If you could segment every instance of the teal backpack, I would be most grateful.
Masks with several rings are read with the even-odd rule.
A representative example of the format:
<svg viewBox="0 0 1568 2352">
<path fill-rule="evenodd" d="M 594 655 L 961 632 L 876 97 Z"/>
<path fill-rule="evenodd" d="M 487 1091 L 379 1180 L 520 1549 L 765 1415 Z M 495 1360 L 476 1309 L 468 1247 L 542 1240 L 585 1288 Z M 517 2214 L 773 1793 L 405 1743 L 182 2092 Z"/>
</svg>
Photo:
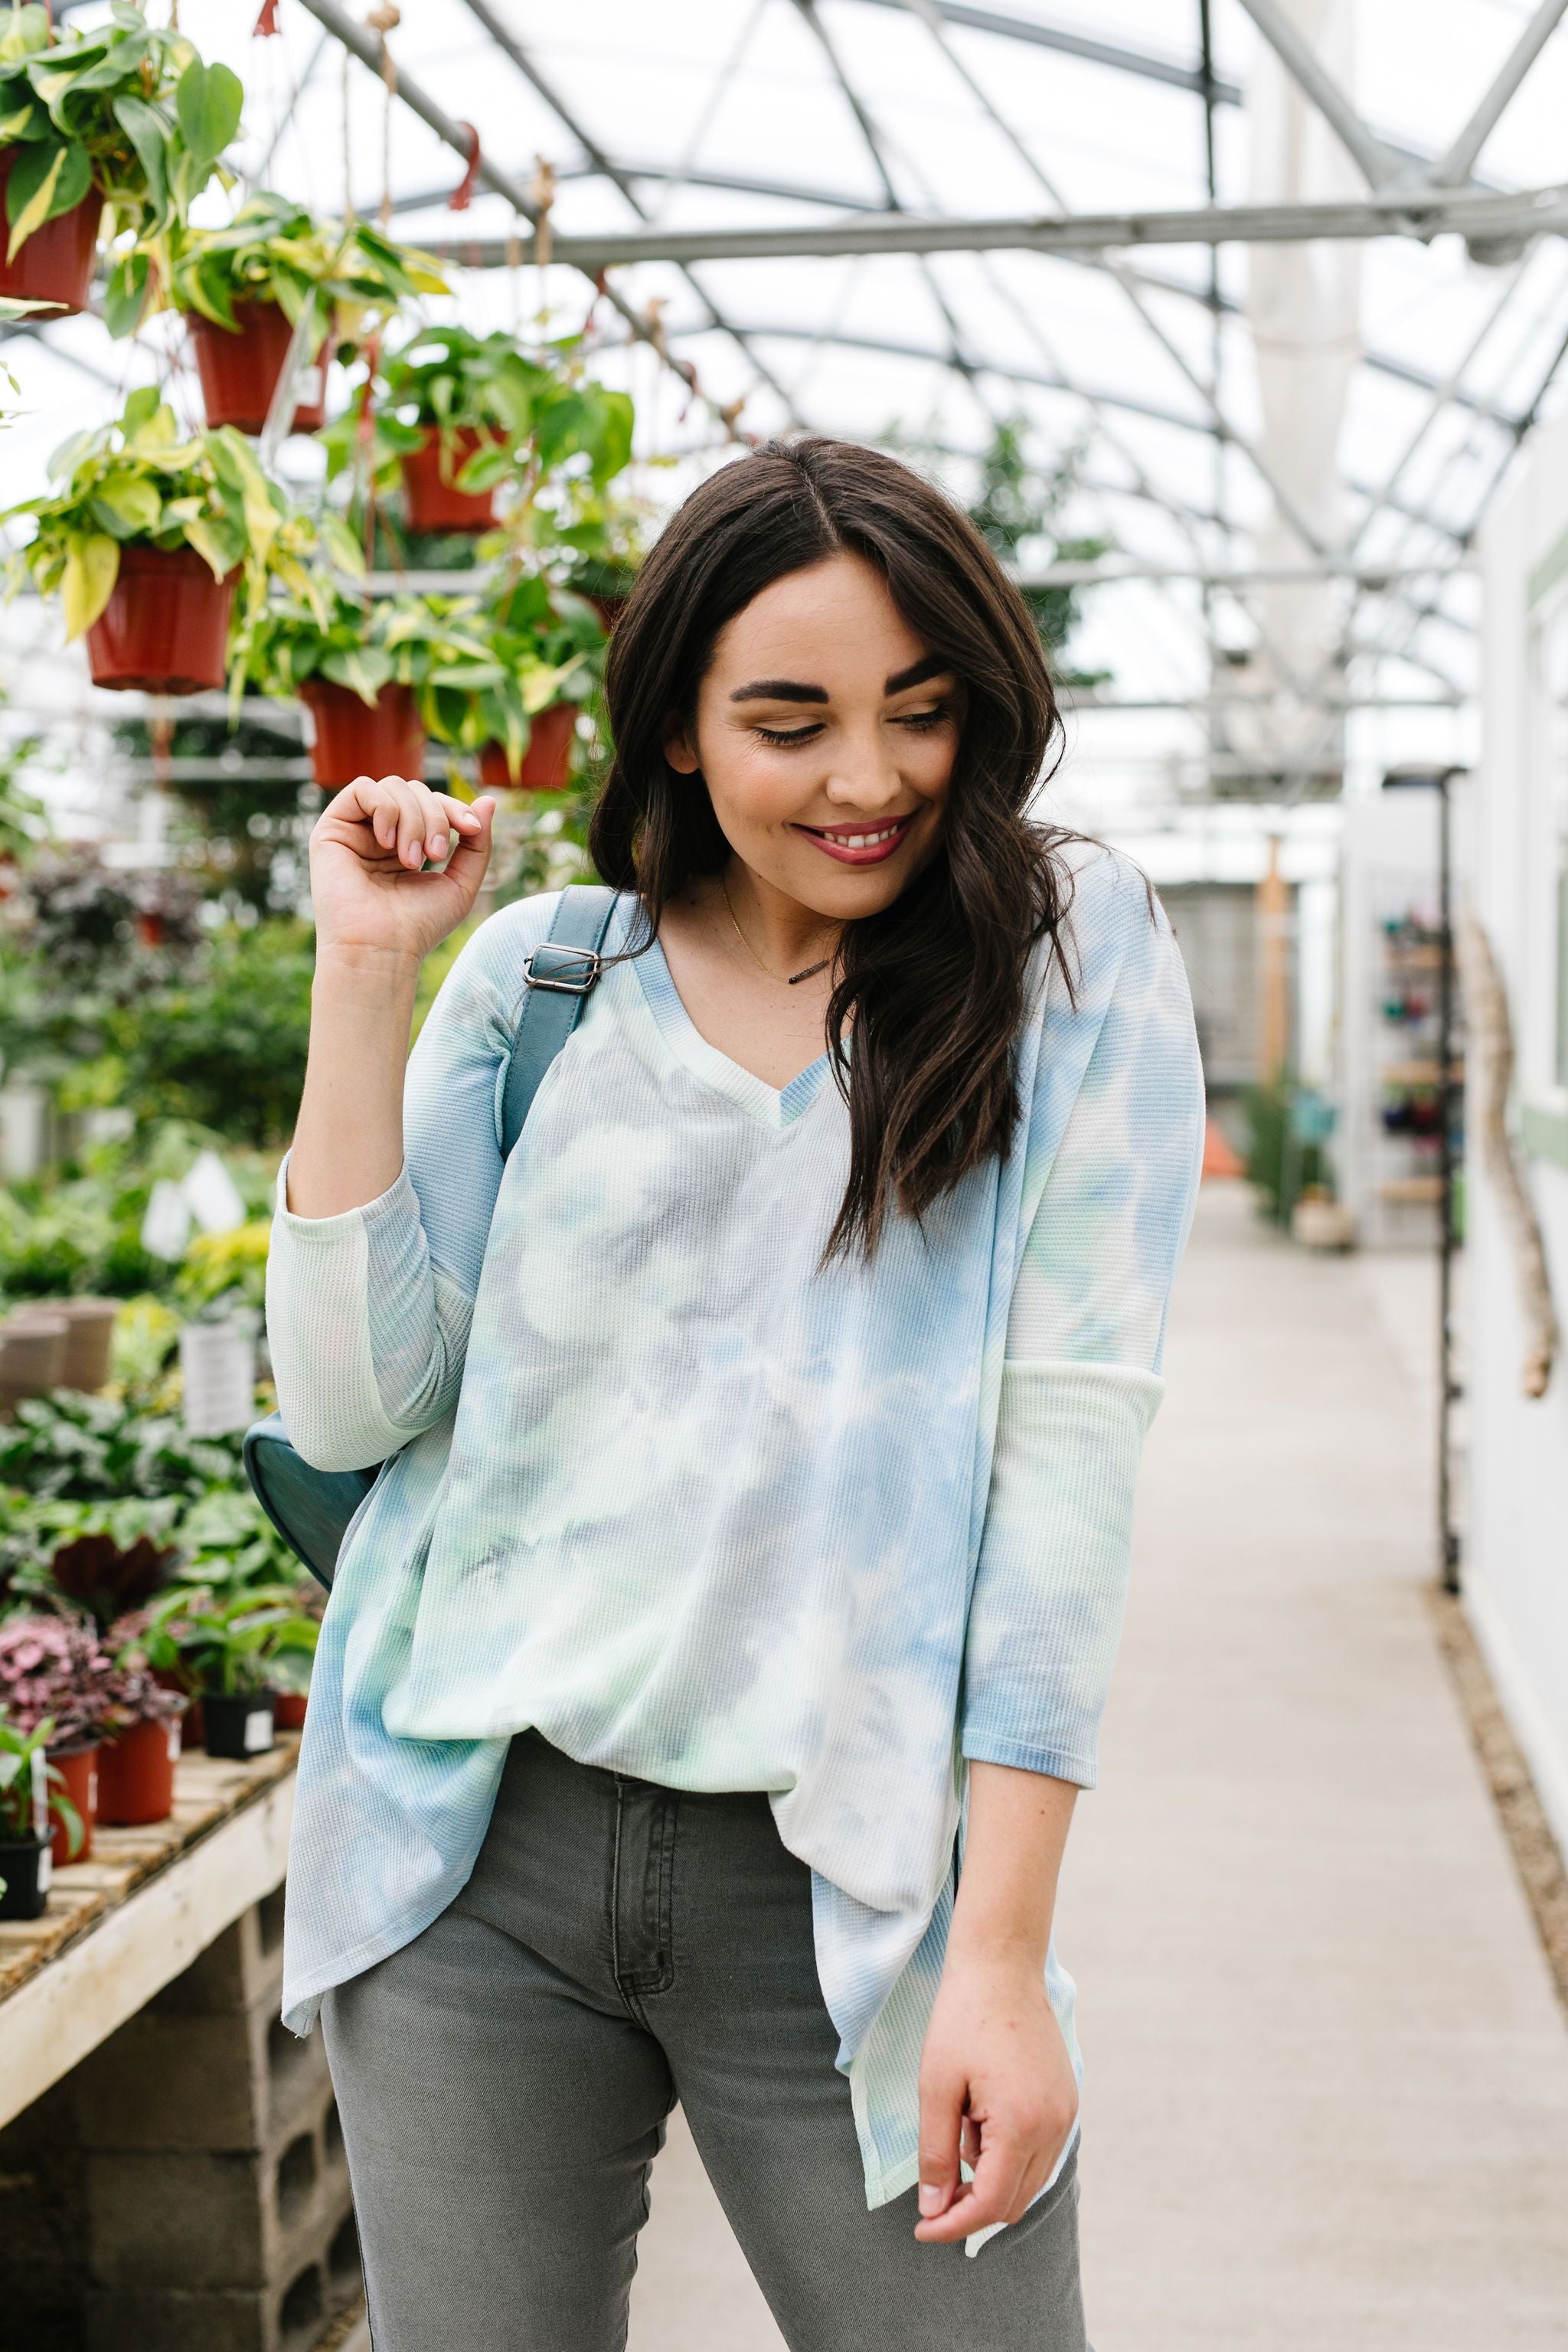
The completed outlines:
<svg viewBox="0 0 1568 2352">
<path fill-rule="evenodd" d="M 602 974 L 603 945 L 618 894 L 595 885 L 565 888 L 546 940 L 524 961 L 525 990 L 505 1084 L 502 1110 L 502 1153 L 510 1158 L 541 1082 L 576 1025 L 585 999 Z M 312 1575 L 329 1590 L 347 1527 L 374 1484 L 381 1465 L 349 1472 L 315 1470 L 294 1451 L 279 1412 L 252 1425 L 244 1439 L 243 1462 L 251 1487 L 272 1525 Z"/>
</svg>

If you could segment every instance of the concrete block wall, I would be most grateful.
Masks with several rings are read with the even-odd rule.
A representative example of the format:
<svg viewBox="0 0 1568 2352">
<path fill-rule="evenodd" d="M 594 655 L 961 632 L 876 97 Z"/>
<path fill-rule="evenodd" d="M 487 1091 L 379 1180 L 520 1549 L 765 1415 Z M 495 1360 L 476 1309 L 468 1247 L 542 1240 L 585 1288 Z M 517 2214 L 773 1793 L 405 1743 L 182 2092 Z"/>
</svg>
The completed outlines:
<svg viewBox="0 0 1568 2352">
<path fill-rule="evenodd" d="M 86 2281 L 81 2343 L 90 2352 L 306 2352 L 362 2292 L 344 2148 L 320 2036 L 300 2043 L 278 2021 L 281 1969 L 282 1890 L 244 1915 L 186 1970 L 79 2067 L 71 2082 L 80 2152 Z"/>
</svg>

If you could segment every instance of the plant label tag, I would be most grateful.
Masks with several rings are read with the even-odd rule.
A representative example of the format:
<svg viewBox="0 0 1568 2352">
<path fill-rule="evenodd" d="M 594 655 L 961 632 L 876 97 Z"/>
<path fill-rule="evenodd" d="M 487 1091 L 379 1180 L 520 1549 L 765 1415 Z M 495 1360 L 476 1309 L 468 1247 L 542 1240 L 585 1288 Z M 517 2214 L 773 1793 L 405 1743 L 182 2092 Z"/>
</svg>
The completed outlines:
<svg viewBox="0 0 1568 2352">
<path fill-rule="evenodd" d="M 182 1751 L 182 1727 L 179 1718 L 169 1721 L 166 1728 L 168 1758 L 171 1762 L 178 1761 Z"/>
<path fill-rule="evenodd" d="M 318 364 L 301 368 L 296 380 L 296 403 L 298 406 L 307 407 L 320 404 L 322 401 L 324 390 L 322 368 Z"/>
<path fill-rule="evenodd" d="M 38 1852 L 37 1883 L 40 1894 L 46 1894 L 50 1886 L 52 1878 L 52 1855 L 50 1848 L 46 1845 Z"/>
<path fill-rule="evenodd" d="M 244 1428 L 253 1415 L 257 1347 L 253 1330 L 237 1320 L 186 1324 L 180 1333 L 180 1363 L 183 1390 L 183 1416 L 185 1432 L 192 1436 L 216 1436 Z"/>
<path fill-rule="evenodd" d="M 31 1790 L 34 1834 L 42 1839 L 48 1832 L 48 1769 L 46 1755 L 42 1749 L 34 1749 L 31 1759 Z"/>
<path fill-rule="evenodd" d="M 245 1718 L 244 1747 L 247 1753 L 265 1751 L 272 1748 L 274 1737 L 273 1717 L 271 1711 L 263 1709 L 248 1713 Z"/>
</svg>

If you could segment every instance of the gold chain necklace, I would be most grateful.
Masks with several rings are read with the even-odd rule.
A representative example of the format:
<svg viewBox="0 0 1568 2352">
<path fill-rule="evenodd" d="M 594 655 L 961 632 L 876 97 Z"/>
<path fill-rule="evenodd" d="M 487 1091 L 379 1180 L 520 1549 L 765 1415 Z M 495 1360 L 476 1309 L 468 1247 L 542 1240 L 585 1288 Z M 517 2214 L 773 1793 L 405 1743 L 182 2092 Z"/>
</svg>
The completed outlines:
<svg viewBox="0 0 1568 2352">
<path fill-rule="evenodd" d="M 832 960 L 831 956 L 824 958 L 795 973 L 786 976 L 774 974 L 756 953 L 738 922 L 724 877 L 721 875 L 721 887 L 732 927 L 743 949 L 753 963 L 771 980 L 792 986 L 824 971 Z"/>
</svg>

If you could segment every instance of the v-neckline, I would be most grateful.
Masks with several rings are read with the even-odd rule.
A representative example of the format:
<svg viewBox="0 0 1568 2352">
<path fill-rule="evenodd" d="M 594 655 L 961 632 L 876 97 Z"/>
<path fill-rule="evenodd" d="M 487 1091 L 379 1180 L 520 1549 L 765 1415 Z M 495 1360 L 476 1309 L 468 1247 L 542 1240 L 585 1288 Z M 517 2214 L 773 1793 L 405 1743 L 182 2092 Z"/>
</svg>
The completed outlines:
<svg viewBox="0 0 1568 2352">
<path fill-rule="evenodd" d="M 669 1048 L 692 1073 L 763 1123 L 778 1129 L 790 1125 L 810 1107 L 829 1072 L 829 1057 L 826 1050 L 780 1089 L 732 1060 L 700 1034 L 680 995 L 657 936 L 649 949 L 635 957 L 635 967 L 650 1013 Z"/>
</svg>

